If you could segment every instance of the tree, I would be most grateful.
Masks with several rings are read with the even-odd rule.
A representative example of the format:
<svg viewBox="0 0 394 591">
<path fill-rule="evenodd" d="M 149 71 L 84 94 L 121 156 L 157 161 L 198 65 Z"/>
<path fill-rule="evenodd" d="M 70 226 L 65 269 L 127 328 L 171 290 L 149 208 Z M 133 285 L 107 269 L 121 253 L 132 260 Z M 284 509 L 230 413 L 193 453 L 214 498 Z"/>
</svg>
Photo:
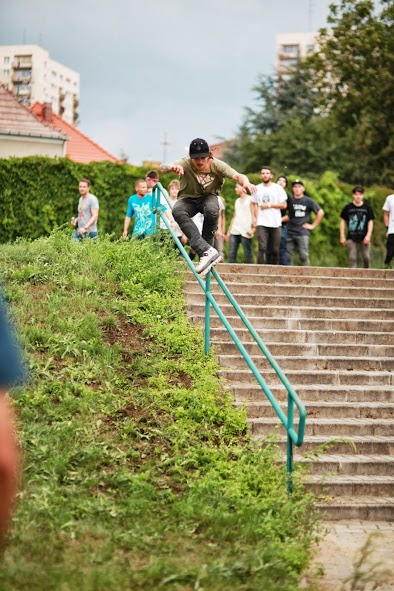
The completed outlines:
<svg viewBox="0 0 394 591">
<path fill-rule="evenodd" d="M 375 12 L 374 2 L 370 0 L 341 0 L 339 5 L 333 3 L 328 19 L 331 29 L 321 29 L 319 40 L 319 51 L 305 62 L 304 66 L 317 89 L 320 103 L 338 123 L 341 127 L 355 138 L 354 153 L 358 180 L 366 183 L 379 181 L 393 184 L 394 178 L 393 162 L 394 152 L 394 119 L 392 115 L 392 99 L 394 92 L 394 3 L 390 0 L 382 0 L 383 7 L 379 14 Z"/>
<path fill-rule="evenodd" d="M 245 118 L 239 130 L 238 141 L 234 146 L 230 158 L 245 170 L 254 170 L 264 162 L 270 163 L 278 170 L 296 171 L 300 174 L 319 175 L 323 170 L 334 169 L 343 178 L 353 183 L 394 183 L 394 118 L 392 114 L 392 99 L 394 92 L 394 0 L 382 0 L 381 11 L 376 13 L 373 0 L 342 0 L 330 6 L 329 29 L 321 29 L 318 41 L 319 50 L 299 64 L 285 80 L 262 76 L 254 89 L 257 94 L 257 108 L 246 108 Z"/>
</svg>

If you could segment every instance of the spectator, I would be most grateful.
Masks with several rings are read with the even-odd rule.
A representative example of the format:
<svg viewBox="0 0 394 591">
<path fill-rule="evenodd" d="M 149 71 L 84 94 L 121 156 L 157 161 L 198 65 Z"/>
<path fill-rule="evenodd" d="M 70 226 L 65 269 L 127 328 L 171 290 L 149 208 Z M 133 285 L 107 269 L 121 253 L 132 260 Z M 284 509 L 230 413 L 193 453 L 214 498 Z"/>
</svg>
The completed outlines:
<svg viewBox="0 0 394 591">
<path fill-rule="evenodd" d="M 174 206 L 177 201 L 178 195 L 180 188 L 180 184 L 178 180 L 172 180 L 168 186 L 168 191 L 169 197 L 168 197 L 171 209 L 172 210 Z M 178 237 L 184 246 L 187 242 L 187 238 L 182 232 L 179 226 L 175 221 L 172 215 L 172 211 L 169 213 L 171 218 L 172 226 L 176 236 Z"/>
<path fill-rule="evenodd" d="M 219 194 L 218 198 L 219 204 L 219 213 L 218 228 L 215 235 L 214 245 L 215 249 L 219 252 L 222 260 L 224 260 L 224 245 L 226 220 L 225 219 L 225 203 L 223 198 Z"/>
<path fill-rule="evenodd" d="M 99 203 L 97 197 L 90 193 L 90 181 L 87 179 L 81 179 L 79 183 L 79 189 L 80 197 L 78 207 L 78 214 L 77 218 L 72 218 L 71 223 L 74 227 L 78 226 L 73 235 L 73 240 L 81 240 L 87 237 L 92 238 L 96 238 L 98 234 L 97 229 L 97 223 L 99 211 Z"/>
<path fill-rule="evenodd" d="M 349 258 L 349 264 L 351 268 L 357 268 L 357 250 L 359 245 L 363 261 L 364 268 L 369 268 L 370 264 L 370 244 L 373 227 L 374 214 L 370 205 L 364 202 L 364 190 L 362 186 L 356 186 L 352 191 L 352 195 L 353 201 L 345 206 L 340 215 L 340 243 L 344 246 L 348 246 Z M 345 236 L 346 224 L 348 229 L 346 238 Z"/>
<path fill-rule="evenodd" d="M 287 208 L 281 212 L 282 214 L 282 229 L 280 245 L 279 260 L 279 264 L 285 267 L 288 263 L 287 250 L 287 222 L 289 218 L 294 216 L 294 212 L 290 203 L 289 195 L 287 195 Z M 287 177 L 283 175 L 278 177 L 276 182 L 286 191 L 288 183 Z"/>
<path fill-rule="evenodd" d="M 126 238 L 128 234 L 128 230 L 131 222 L 131 218 L 135 215 L 135 221 L 132 236 L 143 238 L 155 232 L 155 217 L 152 211 L 152 195 L 147 193 L 148 189 L 146 180 L 140 179 L 135 182 L 135 189 L 136 193 L 129 198 L 127 211 L 124 222 L 123 238 Z"/>
<path fill-rule="evenodd" d="M 288 234 L 287 241 L 287 248 L 288 264 L 293 266 L 293 255 L 296 247 L 298 249 L 301 265 L 305 266 L 309 265 L 309 233 L 319 225 L 324 215 L 323 209 L 313 200 L 305 195 L 305 187 L 301 180 L 297 179 L 292 183 L 293 193 L 289 200 L 289 205 L 294 211 L 294 217 L 289 217 L 287 225 Z M 316 214 L 313 223 L 309 223 L 312 211 Z"/>
<path fill-rule="evenodd" d="M 146 174 L 145 179 L 147 183 L 147 194 L 153 194 L 153 189 L 155 185 L 160 181 L 158 171 L 152 170 Z M 160 204 L 163 208 L 164 211 L 167 207 L 166 196 L 168 200 L 168 193 L 163 186 L 164 197 L 163 193 L 160 193 Z M 167 228 L 163 220 L 160 218 L 159 224 L 160 230 L 167 231 Z M 171 217 L 173 220 L 172 214 Z"/>
<path fill-rule="evenodd" d="M 254 231 L 252 227 L 251 198 L 246 192 L 242 185 L 236 183 L 235 191 L 238 197 L 235 201 L 234 208 L 234 214 L 230 223 L 225 239 L 230 242 L 230 263 L 236 263 L 238 250 L 240 243 L 243 246 L 245 262 L 252 265 L 254 262 L 252 248 L 252 238 Z"/>
<path fill-rule="evenodd" d="M 231 178 L 242 184 L 249 192 L 254 192 L 255 188 L 245 175 L 240 174 L 225 163 L 213 157 L 210 151 L 208 144 L 204 139 L 197 138 L 191 141 L 188 156 L 168 165 L 163 163 L 159 168 L 159 172 L 164 173 L 173 171 L 181 177 L 181 184 L 180 197 L 173 210 L 174 219 L 188 238 L 191 248 L 197 253 L 200 259 L 195 269 L 203 278 L 221 259 L 219 252 L 213 247 L 214 237 L 218 226 L 219 212 L 218 195 L 226 177 Z M 205 217 L 201 236 L 192 218 L 198 213 L 202 213 Z"/>
<path fill-rule="evenodd" d="M 386 268 L 391 268 L 391 262 L 394 256 L 394 194 L 392 194 L 387 197 L 383 206 L 384 214 L 384 223 L 387 229 L 386 238 L 387 236 L 387 241 L 386 245 L 387 249 L 386 256 L 384 263 Z"/>
<path fill-rule="evenodd" d="M 279 265 L 279 251 L 281 235 L 281 210 L 286 208 L 287 204 L 287 196 L 283 188 L 279 185 L 272 182 L 273 175 L 271 168 L 267 166 L 263 166 L 260 174 L 262 181 L 257 187 L 257 191 L 251 198 L 252 225 L 253 229 L 257 228 L 258 251 L 257 264 L 262 264 L 266 263 L 266 256 L 267 247 L 268 245 L 272 253 L 272 264 Z"/>
</svg>

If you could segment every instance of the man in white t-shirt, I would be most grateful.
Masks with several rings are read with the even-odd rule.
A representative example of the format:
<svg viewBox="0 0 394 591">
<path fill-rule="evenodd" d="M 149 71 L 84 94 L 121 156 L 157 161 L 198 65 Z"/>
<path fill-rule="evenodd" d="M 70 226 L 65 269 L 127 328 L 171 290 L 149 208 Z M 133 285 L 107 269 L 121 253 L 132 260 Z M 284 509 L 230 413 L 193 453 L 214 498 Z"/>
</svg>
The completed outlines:
<svg viewBox="0 0 394 591">
<path fill-rule="evenodd" d="M 387 196 L 387 197 L 383 206 L 384 216 L 384 223 L 387 229 L 387 241 L 386 245 L 387 249 L 386 257 L 384 263 L 386 268 L 391 268 L 391 262 L 394 256 L 394 194 Z"/>
<path fill-rule="evenodd" d="M 276 183 L 272 182 L 273 174 L 270 166 L 263 166 L 260 174 L 262 181 L 257 187 L 257 191 L 252 197 L 251 201 L 252 223 L 253 229 L 256 229 L 258 244 L 258 250 L 257 263 L 262 264 L 266 263 L 265 256 L 269 243 L 272 254 L 272 264 L 276 265 L 279 264 L 279 254 L 281 235 L 281 210 L 286 209 L 287 203 L 287 197 L 286 193 L 282 187 Z"/>
</svg>

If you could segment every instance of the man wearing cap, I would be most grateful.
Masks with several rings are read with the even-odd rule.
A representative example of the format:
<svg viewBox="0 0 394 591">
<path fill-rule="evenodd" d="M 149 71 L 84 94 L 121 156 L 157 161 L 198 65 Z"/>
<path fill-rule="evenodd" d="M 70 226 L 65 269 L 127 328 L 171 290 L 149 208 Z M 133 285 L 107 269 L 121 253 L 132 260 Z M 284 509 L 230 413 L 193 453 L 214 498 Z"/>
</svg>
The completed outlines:
<svg viewBox="0 0 394 591">
<path fill-rule="evenodd" d="M 323 209 L 313 200 L 305 195 L 305 188 L 303 183 L 300 179 L 296 179 L 292 184 L 293 192 L 293 196 L 290 196 L 288 201 L 294 212 L 287 223 L 288 234 L 286 246 L 289 265 L 293 265 L 293 256 L 295 248 L 298 249 L 301 265 L 305 266 L 309 266 L 309 233 L 319 225 L 324 215 Z M 315 213 L 314 223 L 310 223 L 311 212 Z M 284 217 L 282 221 L 287 221 Z"/>
<path fill-rule="evenodd" d="M 340 215 L 340 243 L 344 246 L 348 246 L 349 258 L 349 264 L 351 268 L 357 268 L 357 244 L 360 247 L 364 268 L 369 268 L 370 262 L 370 243 L 373 227 L 374 214 L 370 205 L 364 202 L 364 188 L 361 186 L 356 186 L 352 191 L 352 195 L 353 201 L 345 206 Z M 346 224 L 348 229 L 346 238 L 345 236 Z"/>
<path fill-rule="evenodd" d="M 199 256 L 199 261 L 195 269 L 203 278 L 212 267 L 222 260 L 220 253 L 213 247 L 214 239 L 218 227 L 219 211 L 218 196 L 223 185 L 225 178 L 233 179 L 251 193 L 256 192 L 256 187 L 250 183 L 246 176 L 239 173 L 224 162 L 213 157 L 210 151 L 208 144 L 204 139 L 196 138 L 190 143 L 189 155 L 170 164 L 161 164 L 158 169 L 160 173 L 176 172 L 180 177 L 180 189 L 178 200 L 173 209 L 173 216 L 188 239 L 191 247 Z M 201 235 L 192 219 L 197 213 L 201 213 L 205 216 Z"/>
</svg>

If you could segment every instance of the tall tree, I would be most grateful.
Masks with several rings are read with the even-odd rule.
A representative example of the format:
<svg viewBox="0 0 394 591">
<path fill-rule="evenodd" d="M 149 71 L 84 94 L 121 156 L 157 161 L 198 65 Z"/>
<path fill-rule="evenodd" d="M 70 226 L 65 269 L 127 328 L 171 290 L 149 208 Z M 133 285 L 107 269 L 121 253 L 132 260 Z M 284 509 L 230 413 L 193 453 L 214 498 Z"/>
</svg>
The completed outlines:
<svg viewBox="0 0 394 591">
<path fill-rule="evenodd" d="M 394 122 L 392 103 L 394 92 L 394 0 L 381 0 L 380 12 L 376 10 L 373 0 L 341 0 L 331 5 L 328 20 L 330 28 L 320 30 L 318 51 L 303 62 L 285 79 L 261 78 L 255 88 L 258 100 L 256 109 L 248 108 L 232 155 L 240 166 L 250 170 L 250 166 L 260 166 L 263 161 L 272 163 L 280 169 L 298 170 L 299 174 L 319 174 L 325 169 L 333 168 L 345 179 L 351 182 L 394 184 Z"/>
<path fill-rule="evenodd" d="M 315 87 L 319 89 L 320 102 L 346 131 L 352 130 L 355 138 L 355 173 L 360 174 L 360 162 L 364 170 L 361 174 L 364 182 L 394 182 L 393 158 L 394 154 L 394 122 L 392 100 L 394 93 L 394 4 L 392 0 L 382 0 L 381 12 L 376 12 L 374 2 L 370 0 L 341 0 L 340 4 L 331 4 L 328 22 L 332 28 L 321 30 L 319 38 L 319 51 L 309 58 L 304 65 L 307 69 Z"/>
</svg>

